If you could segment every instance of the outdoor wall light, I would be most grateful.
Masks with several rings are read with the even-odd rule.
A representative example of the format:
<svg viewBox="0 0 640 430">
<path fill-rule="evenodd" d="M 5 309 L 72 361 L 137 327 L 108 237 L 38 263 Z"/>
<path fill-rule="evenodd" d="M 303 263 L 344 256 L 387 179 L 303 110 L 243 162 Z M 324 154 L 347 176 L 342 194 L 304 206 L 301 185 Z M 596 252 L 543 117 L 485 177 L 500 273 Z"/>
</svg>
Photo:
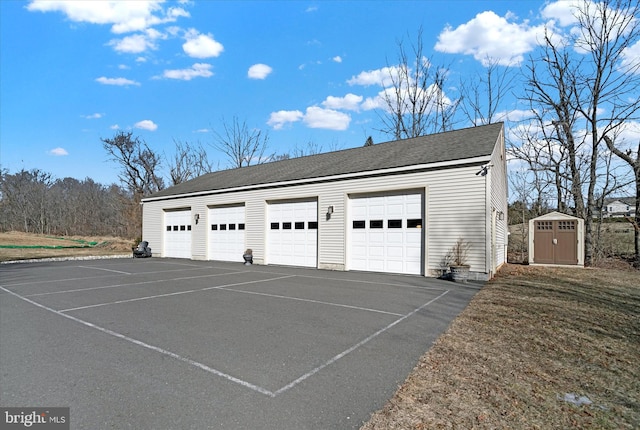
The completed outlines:
<svg viewBox="0 0 640 430">
<path fill-rule="evenodd" d="M 329 215 L 334 213 L 334 207 L 335 206 L 332 205 L 328 206 L 328 208 L 327 212 Z"/>
<path fill-rule="evenodd" d="M 198 214 L 197 212 L 194 216 L 195 223 L 198 224 L 198 222 L 200 218 L 199 212 Z"/>
<path fill-rule="evenodd" d="M 504 221 L 504 212 L 500 211 L 498 213 L 498 219 L 502 221 L 503 219 Z"/>
</svg>

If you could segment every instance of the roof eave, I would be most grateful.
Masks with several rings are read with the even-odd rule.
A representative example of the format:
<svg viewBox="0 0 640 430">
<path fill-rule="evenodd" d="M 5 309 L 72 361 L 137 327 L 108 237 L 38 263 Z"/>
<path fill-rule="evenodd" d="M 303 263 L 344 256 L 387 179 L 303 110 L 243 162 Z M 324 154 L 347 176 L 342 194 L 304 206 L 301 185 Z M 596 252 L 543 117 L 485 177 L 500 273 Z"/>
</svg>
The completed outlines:
<svg viewBox="0 0 640 430">
<path fill-rule="evenodd" d="M 443 162 L 404 166 L 394 168 L 374 170 L 343 174 L 286 181 L 275 182 L 220 189 L 215 189 L 205 190 L 187 193 L 143 198 L 142 203 L 191 197 L 196 197 L 204 195 L 245 191 L 268 188 L 297 185 L 302 185 L 310 183 L 350 179 L 368 176 L 377 175 L 394 174 L 417 170 L 426 170 L 467 166 L 479 163 L 485 163 L 491 160 L 491 154 L 465 159 L 452 160 Z"/>
</svg>

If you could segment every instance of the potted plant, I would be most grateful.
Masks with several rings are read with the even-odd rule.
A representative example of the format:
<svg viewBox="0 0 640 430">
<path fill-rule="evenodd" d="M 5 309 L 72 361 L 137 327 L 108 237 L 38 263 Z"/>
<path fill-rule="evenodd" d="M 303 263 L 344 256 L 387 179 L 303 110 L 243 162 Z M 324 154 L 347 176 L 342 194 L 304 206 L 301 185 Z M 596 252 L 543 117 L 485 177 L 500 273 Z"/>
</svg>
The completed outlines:
<svg viewBox="0 0 640 430">
<path fill-rule="evenodd" d="M 244 252 L 243 256 L 245 263 L 243 264 L 247 265 L 251 265 L 253 262 L 252 249 L 248 249 Z"/>
<path fill-rule="evenodd" d="M 470 267 L 467 263 L 468 253 L 471 245 L 460 237 L 449 252 L 451 260 L 450 270 L 452 279 L 456 282 L 467 282 L 469 277 Z"/>
</svg>

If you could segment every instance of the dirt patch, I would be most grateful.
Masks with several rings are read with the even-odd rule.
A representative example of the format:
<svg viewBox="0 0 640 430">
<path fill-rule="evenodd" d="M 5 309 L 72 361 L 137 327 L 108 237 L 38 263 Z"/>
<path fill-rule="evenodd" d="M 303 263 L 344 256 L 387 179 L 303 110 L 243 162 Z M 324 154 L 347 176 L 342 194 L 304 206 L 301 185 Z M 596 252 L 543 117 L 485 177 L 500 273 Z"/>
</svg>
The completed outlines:
<svg viewBox="0 0 640 430">
<path fill-rule="evenodd" d="M 640 427 L 640 294 L 640 275 L 638 271 L 620 270 L 536 267 L 508 265 L 480 291 L 465 310 L 422 358 L 414 370 L 392 399 L 365 424 L 362 429 L 404 429 L 477 428 L 481 429 L 584 428 L 624 429 Z"/>
<path fill-rule="evenodd" d="M 60 236 L 40 235 L 18 232 L 1 232 L 0 237 L 0 246 L 12 246 L 8 248 L 0 247 L 0 261 L 20 260 L 38 258 L 85 256 L 96 256 L 117 255 L 130 253 L 133 241 L 121 238 L 105 236 L 96 237 L 74 236 Z"/>
</svg>

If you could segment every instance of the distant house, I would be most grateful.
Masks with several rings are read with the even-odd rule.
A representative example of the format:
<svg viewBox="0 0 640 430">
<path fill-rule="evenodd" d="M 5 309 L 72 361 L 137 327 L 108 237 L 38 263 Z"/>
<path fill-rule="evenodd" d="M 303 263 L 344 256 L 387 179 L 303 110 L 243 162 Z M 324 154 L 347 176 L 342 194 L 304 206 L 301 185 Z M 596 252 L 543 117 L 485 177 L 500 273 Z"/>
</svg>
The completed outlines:
<svg viewBox="0 0 640 430">
<path fill-rule="evenodd" d="M 607 218 L 612 217 L 621 217 L 626 216 L 635 217 L 635 199 L 630 197 L 629 198 L 621 197 L 616 198 L 605 199 L 604 205 L 602 209 L 603 217 Z"/>
<path fill-rule="evenodd" d="M 252 248 L 254 264 L 296 266 L 335 270 L 354 270 L 434 276 L 440 275 L 449 250 L 460 237 L 471 244 L 468 257 L 473 279 L 488 279 L 506 262 L 507 228 L 507 178 L 503 123 L 498 123 L 454 131 L 210 173 L 161 191 L 143 200 L 143 238 L 150 243 L 155 256 L 207 260 L 242 262 L 245 249 Z"/>
</svg>

